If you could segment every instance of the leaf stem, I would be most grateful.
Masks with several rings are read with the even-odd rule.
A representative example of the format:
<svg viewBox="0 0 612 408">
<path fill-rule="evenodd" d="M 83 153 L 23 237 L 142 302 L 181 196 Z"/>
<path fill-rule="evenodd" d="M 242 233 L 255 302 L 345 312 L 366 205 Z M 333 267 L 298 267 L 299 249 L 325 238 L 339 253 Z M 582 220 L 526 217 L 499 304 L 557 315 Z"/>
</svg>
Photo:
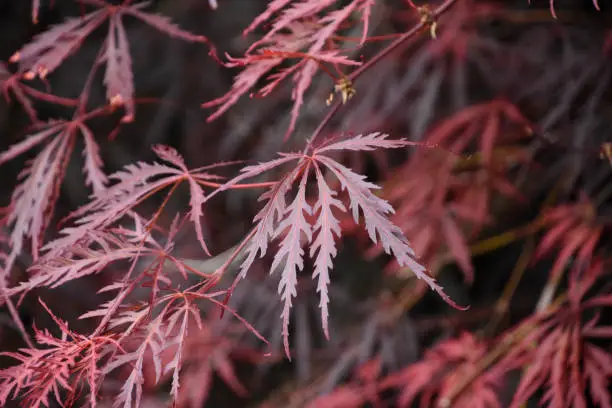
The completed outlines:
<svg viewBox="0 0 612 408">
<path fill-rule="evenodd" d="M 244 189 L 263 188 L 267 188 L 273 186 L 278 182 L 274 181 L 274 182 L 249 183 L 239 184 L 234 184 L 226 188 L 228 189 Z M 199 185 L 209 187 L 216 188 L 220 188 L 226 184 L 200 180 L 196 180 Z"/>
</svg>

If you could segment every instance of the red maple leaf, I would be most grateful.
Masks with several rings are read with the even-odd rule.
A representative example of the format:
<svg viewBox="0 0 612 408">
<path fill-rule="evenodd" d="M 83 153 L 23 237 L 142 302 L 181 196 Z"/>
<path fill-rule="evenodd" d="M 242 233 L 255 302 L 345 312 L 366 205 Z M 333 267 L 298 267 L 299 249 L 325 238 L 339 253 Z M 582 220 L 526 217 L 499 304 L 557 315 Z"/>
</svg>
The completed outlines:
<svg viewBox="0 0 612 408">
<path fill-rule="evenodd" d="M 494 365 L 479 375 L 458 395 L 454 397 L 451 406 L 448 402 L 448 394 L 453 392 L 455 388 L 467 376 L 471 375 L 488 352 L 488 348 L 486 344 L 469 333 L 463 333 L 459 337 L 446 340 L 426 351 L 422 360 L 390 375 L 381 381 L 384 388 L 400 388 L 400 394 L 397 401 L 399 407 L 408 407 L 415 403 L 421 408 L 450 406 L 460 408 L 478 407 L 497 408 L 502 407 L 498 394 L 504 376 L 508 370 L 507 366 L 499 365 Z"/>
<path fill-rule="evenodd" d="M 268 246 L 271 240 L 282 237 L 279 248 L 274 257 L 271 273 L 278 269 L 282 269 L 279 291 L 285 306 L 282 313 L 284 346 L 289 357 L 289 320 L 292 300 L 296 295 L 297 273 L 303 269 L 305 253 L 303 247 L 310 247 L 310 257 L 316 256 L 313 277 L 317 278 L 324 333 L 328 336 L 327 322 L 329 297 L 327 289 L 332 262 L 337 252 L 336 241 L 341 233 L 338 218 L 333 214 L 337 211 L 350 212 L 356 224 L 362 219 L 371 242 L 380 245 L 385 252 L 394 256 L 399 265 L 409 268 L 418 278 L 422 279 L 448 302 L 454 305 L 435 280 L 426 273 L 426 269 L 415 258 L 414 252 L 400 229 L 389 220 L 388 216 L 394 212 L 390 204 L 372 192 L 379 187 L 328 156 L 328 154 L 344 150 L 367 151 L 383 148 L 398 148 L 414 144 L 400 140 L 388 140 L 386 134 L 372 133 L 320 146 L 310 155 L 303 153 L 280 154 L 280 158 L 244 168 L 241 174 L 226 183 L 210 195 L 207 199 L 243 180 L 251 178 L 290 162 L 297 162 L 296 166 L 260 196 L 260 200 L 267 203 L 254 218 L 255 226 L 245 241 L 245 259 L 242 263 L 240 277 L 244 277 L 258 255 L 262 258 L 268 251 Z M 320 192 L 313 210 L 306 200 L 306 185 L 311 172 L 315 177 Z M 348 194 L 348 206 L 334 197 L 338 192 L 331 190 L 323 174 L 324 169 L 339 181 L 340 188 Z M 287 204 L 286 196 L 297 185 L 297 190 L 291 203 Z M 313 226 L 308 215 L 315 215 L 317 220 Z"/>
<path fill-rule="evenodd" d="M 612 338 L 612 327 L 598 325 L 601 307 L 612 307 L 612 297 L 608 294 L 599 294 L 586 299 L 587 292 L 592 291 L 595 284 L 604 271 L 603 262 L 596 261 L 582 274 L 575 268 L 569 280 L 568 300 L 565 305 L 550 310 L 525 321 L 522 325 L 533 326 L 530 335 L 526 336 L 521 343 L 515 346 L 506 359 L 517 362 L 526 367 L 511 404 L 512 408 L 522 407 L 540 388 L 544 391 L 541 401 L 552 408 L 586 408 L 588 404 L 588 395 L 599 407 L 612 408 L 609 392 L 609 380 L 612 376 L 612 354 L 589 339 Z M 586 316 L 590 316 L 587 321 L 583 321 Z"/>
<path fill-rule="evenodd" d="M 326 66 L 353 66 L 361 64 L 344 56 L 343 51 L 334 45 L 333 37 L 343 24 L 355 13 L 362 13 L 364 24 L 362 43 L 368 30 L 368 22 L 373 0 L 352 0 L 337 10 L 328 11 L 321 16 L 321 12 L 335 4 L 336 0 L 277 0 L 269 3 L 267 9 L 245 30 L 245 34 L 250 32 L 274 15 L 279 14 L 265 35 L 250 46 L 243 58 L 229 58 L 228 67 L 245 67 L 243 71 L 236 76 L 232 89 L 223 96 L 201 105 L 208 108 L 217 107 L 216 111 L 208 117 L 208 121 L 215 120 L 237 102 L 239 98 L 252 90 L 265 77 L 269 82 L 257 93 L 261 96 L 267 96 L 286 78 L 292 77 L 294 85 L 291 97 L 294 102 L 286 138 L 293 132 L 304 98 L 305 93 L 310 86 L 314 75 L 321 69 L 337 79 Z M 287 60 L 297 60 L 296 64 L 273 73 L 274 70 Z"/>
<path fill-rule="evenodd" d="M 382 402 L 379 394 L 383 389 L 384 385 L 381 384 L 379 377 L 381 373 L 381 357 L 376 357 L 358 366 L 355 370 L 352 381 L 346 384 L 337 387 L 331 392 L 325 395 L 320 396 L 310 401 L 305 407 L 310 408 L 323 407 L 330 408 L 357 408 L 362 407 L 367 404 L 377 407 L 382 406 Z"/>
<path fill-rule="evenodd" d="M 50 398 L 54 398 L 61 406 L 64 392 L 68 393 L 67 401 L 73 400 L 85 385 L 90 389 L 88 401 L 91 407 L 96 407 L 97 391 L 104 375 L 101 365 L 118 345 L 111 335 L 87 337 L 70 330 L 67 324 L 56 317 L 41 300 L 41 305 L 50 315 L 60 329 L 61 335 L 58 339 L 47 330 L 39 330 L 35 328 L 36 339 L 41 348 L 24 348 L 17 352 L 4 352 L 0 354 L 16 359 L 20 363 L 0 371 L 0 401 L 4 407 L 7 401 L 19 395 L 23 397 L 22 406 L 30 408 L 47 407 L 51 406 Z"/>
<path fill-rule="evenodd" d="M 546 211 L 543 216 L 542 221 L 544 225 L 548 230 L 541 240 L 533 259 L 538 260 L 550 253 L 558 246 L 559 250 L 550 273 L 551 278 L 556 278 L 561 274 L 573 255 L 576 255 L 576 267 L 582 268 L 590 264 L 592 257 L 603 231 L 603 226 L 595 221 L 597 213 L 592 203 L 583 196 L 580 203 L 560 205 Z"/>
<path fill-rule="evenodd" d="M 107 98 L 112 106 L 124 106 L 126 111 L 123 121 L 132 121 L 135 113 L 132 64 L 127 35 L 123 23 L 123 17 L 130 16 L 138 19 L 172 37 L 192 42 L 208 42 L 206 37 L 195 35 L 182 30 L 172 23 L 167 17 L 141 11 L 150 3 L 146 2 L 134 4 L 126 0 L 122 5 L 113 5 L 101 0 L 80 0 L 80 2 L 93 5 L 100 8 L 79 18 L 71 18 L 38 35 L 29 43 L 13 54 L 9 60 L 13 63 L 19 62 L 19 71 L 27 79 L 33 79 L 37 76 L 43 79 L 59 67 L 66 58 L 77 51 L 88 36 L 97 28 L 107 21 L 109 25 L 107 37 L 99 58 L 101 62 L 106 62 L 105 82 L 107 90 Z M 33 17 L 36 21 L 38 2 L 33 2 Z M 211 55 L 215 52 L 211 48 Z"/>
<path fill-rule="evenodd" d="M 468 243 L 490 220 L 490 203 L 496 193 L 514 199 L 522 197 L 506 175 L 508 169 L 518 163 L 528 160 L 528 153 L 519 147 L 509 146 L 495 146 L 502 143 L 499 133 L 502 129 L 497 110 L 501 108 L 495 102 L 475 107 L 467 117 L 461 113 L 436 127 L 425 141 L 432 148 L 412 157 L 407 163 L 395 171 L 384 191 L 384 196 L 397 207 L 392 219 L 412 241 L 415 252 L 426 262 L 433 260 L 445 246 L 464 273 L 467 281 L 472 282 L 474 273 Z M 480 140 L 488 154 L 461 155 L 455 154 L 464 151 L 474 142 L 484 114 L 490 117 Z M 446 147 L 453 152 L 442 151 Z M 513 109 L 507 108 L 515 115 Z"/>
<path fill-rule="evenodd" d="M 19 176 L 20 183 L 14 190 L 10 205 L 11 211 L 8 218 L 8 225 L 12 227 L 11 240 L 11 253 L 16 254 L 22 250 L 25 238 L 31 239 L 31 252 L 37 259 L 43 235 L 53 214 L 53 209 L 66 168 L 74 147 L 77 135 L 81 134 L 84 140 L 84 148 L 86 184 L 91 186 L 95 194 L 106 188 L 107 178 L 102 169 L 102 162 L 93 134 L 83 122 L 99 113 L 95 111 L 69 121 L 65 120 L 54 121 L 36 126 L 41 129 L 20 142 L 16 143 L 0 154 L 0 165 L 18 156 L 39 145 L 47 143 Z"/>
<path fill-rule="evenodd" d="M 74 245 L 94 230 L 100 231 L 122 218 L 137 205 L 154 193 L 163 189 L 170 187 L 169 195 L 173 193 L 179 184 L 186 182 L 189 186 L 191 196 L 190 201 L 190 219 L 194 226 L 198 240 L 203 249 L 208 252 L 201 223 L 202 209 L 205 199 L 204 186 L 210 185 L 209 181 L 221 178 L 205 171 L 216 166 L 214 165 L 193 170 L 187 168 L 181 156 L 172 148 L 166 146 L 158 145 L 152 148 L 159 158 L 171 165 L 140 162 L 126 166 L 124 170 L 111 174 L 108 179 L 118 181 L 102 192 L 93 197 L 92 201 L 70 214 L 69 219 L 76 219 L 75 226 L 66 227 L 60 231 L 63 236 L 46 244 L 43 249 L 55 254 Z"/>
</svg>

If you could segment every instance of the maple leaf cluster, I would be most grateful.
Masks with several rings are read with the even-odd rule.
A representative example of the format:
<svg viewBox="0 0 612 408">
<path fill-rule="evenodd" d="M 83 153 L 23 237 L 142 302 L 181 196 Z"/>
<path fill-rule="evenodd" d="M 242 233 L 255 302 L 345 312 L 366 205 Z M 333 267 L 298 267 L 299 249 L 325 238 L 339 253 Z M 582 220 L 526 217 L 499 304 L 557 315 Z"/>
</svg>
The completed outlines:
<svg viewBox="0 0 612 408">
<path fill-rule="evenodd" d="M 426 3 L 361 0 L 269 0 L 251 17 L 239 40 L 219 39 L 226 49 L 223 62 L 211 42 L 215 25 L 199 24 L 204 36 L 171 21 L 171 10 L 198 10 L 214 22 L 231 1 L 140 2 L 129 0 L 73 0 L 59 21 L 47 22 L 65 11 L 58 3 L 27 1 L 36 33 L 0 62 L 2 96 L 29 124 L 0 149 L 0 163 L 10 186 L 0 212 L 0 342 L 10 344 L 0 352 L 0 406 L 19 401 L 24 407 L 77 406 L 140 407 L 162 405 L 201 407 L 225 391 L 241 401 L 265 398 L 261 406 L 355 407 L 521 407 L 537 400 L 551 408 L 599 406 L 612 407 L 609 379 L 612 375 L 608 223 L 610 148 L 605 139 L 590 147 L 582 134 L 599 132 L 607 122 L 577 126 L 581 133 L 565 145 L 559 118 L 588 120 L 606 111 L 608 61 L 587 70 L 574 46 L 562 25 L 526 36 L 529 47 L 490 34 L 506 23 L 530 25 L 542 17 L 491 1 L 448 0 Z M 206 150 L 190 152 L 174 134 L 162 140 L 137 133 L 142 121 L 156 129 L 177 103 L 145 96 L 134 56 L 142 46 L 132 28 L 147 27 L 172 40 L 190 43 L 219 69 L 237 69 L 222 97 L 203 96 L 197 103 L 202 126 L 219 126 L 219 137 L 192 133 L 206 142 Z M 230 132 L 226 123 L 211 125 L 248 95 L 255 111 L 265 97 L 288 109 L 272 115 L 286 132 L 273 135 L 281 148 L 272 150 L 254 125 L 238 157 L 223 157 L 216 149 Z M 58 91 L 59 73 L 80 57 L 87 62 L 79 92 L 69 97 Z M 147 150 L 125 162 L 109 159 L 115 146 L 141 139 Z M 541 66 L 551 48 L 564 53 L 558 77 Z M 297 382 L 275 379 L 274 372 L 287 373 L 294 356 Z M 546 18 L 565 18 L 552 0 L 544 3 Z M 320 119 L 313 131 L 302 120 L 307 106 Z M 164 106 L 159 117 L 151 118 L 142 105 Z M 241 194 L 250 204 L 236 212 L 233 198 Z M 77 188 L 88 197 L 75 203 L 69 196 Z M 569 155 L 572 167 L 554 163 Z M 253 147 L 267 156 L 256 163 Z M 191 163 L 200 153 L 204 166 Z M 463 274 L 463 281 L 454 279 L 455 268 Z M 7 332 L 20 334 L 19 345 Z M 592 0 L 596 12 L 604 5 Z"/>
<path fill-rule="evenodd" d="M 240 97 L 250 92 L 263 78 L 269 82 L 255 93 L 263 97 L 267 96 L 284 80 L 291 77 L 294 83 L 291 98 L 294 101 L 286 138 L 294 131 L 305 94 L 318 70 L 323 70 L 340 84 L 345 75 L 339 70 L 343 66 L 358 66 L 360 62 L 352 60 L 346 55 L 350 50 L 343 50 L 335 39 L 342 27 L 346 23 L 356 14 L 360 14 L 363 25 L 360 43 L 363 44 L 367 36 L 373 0 L 353 0 L 337 10 L 330 8 L 336 4 L 336 0 L 313 1 L 309 0 L 296 1 L 288 0 L 270 1 L 265 11 L 256 18 L 244 31 L 244 35 L 254 32 L 256 28 L 277 15 L 266 34 L 250 46 L 243 58 L 233 58 L 229 56 L 228 67 L 244 67 L 243 71 L 236 76 L 231 90 L 223 96 L 203 104 L 204 108 L 219 107 L 207 120 L 212 121 L 221 115 L 237 102 Z M 287 68 L 281 68 L 273 73 L 274 69 L 280 67 L 286 60 L 293 64 Z M 336 70 L 337 74 L 329 71 L 331 66 Z"/>
</svg>

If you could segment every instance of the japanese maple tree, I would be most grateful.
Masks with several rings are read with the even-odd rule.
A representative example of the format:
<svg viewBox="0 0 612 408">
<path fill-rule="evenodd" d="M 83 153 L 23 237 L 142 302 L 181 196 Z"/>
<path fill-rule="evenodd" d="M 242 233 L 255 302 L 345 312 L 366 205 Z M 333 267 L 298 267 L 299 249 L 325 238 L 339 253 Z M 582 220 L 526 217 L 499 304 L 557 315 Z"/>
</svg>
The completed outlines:
<svg viewBox="0 0 612 408">
<path fill-rule="evenodd" d="M 610 94 L 609 30 L 603 23 L 606 5 L 595 0 L 574 6 L 555 2 L 447 0 L 420 2 L 409 0 L 189 0 L 161 1 L 103 0 L 34 1 L 0 7 L 20 29 L 1 46 L 0 162 L 4 195 L 0 216 L 0 357 L 0 405 L 117 407 L 280 406 L 524 407 L 536 401 L 551 408 L 611 406 L 609 215 L 612 150 L 608 103 Z"/>
</svg>

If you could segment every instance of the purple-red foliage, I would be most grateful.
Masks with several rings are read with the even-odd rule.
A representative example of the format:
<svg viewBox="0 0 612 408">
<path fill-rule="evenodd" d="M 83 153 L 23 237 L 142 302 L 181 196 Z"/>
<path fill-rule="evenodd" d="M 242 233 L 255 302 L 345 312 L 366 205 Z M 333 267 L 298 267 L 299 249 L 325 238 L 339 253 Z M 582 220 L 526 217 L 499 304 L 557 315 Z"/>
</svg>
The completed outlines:
<svg viewBox="0 0 612 408">
<path fill-rule="evenodd" d="M 499 391 L 509 367 L 496 365 L 479 374 L 469 386 L 458 397 L 451 401 L 448 396 L 454 392 L 460 383 L 478 369 L 487 356 L 488 348 L 486 344 L 469 333 L 462 333 L 459 337 L 447 340 L 433 347 L 424 354 L 422 361 L 411 365 L 397 373 L 391 375 L 382 382 L 385 387 L 400 387 L 398 406 L 407 407 L 414 403 L 421 408 L 430 407 L 494 407 L 499 408 L 503 406 L 499 398 Z"/>
<path fill-rule="evenodd" d="M 363 26 L 360 44 L 363 44 L 368 34 L 369 20 L 374 0 L 352 0 L 338 10 L 330 8 L 336 4 L 336 0 L 276 0 L 270 2 L 266 10 L 256 18 L 244 31 L 244 35 L 251 33 L 261 25 L 275 17 L 265 35 L 250 46 L 244 57 L 236 58 L 228 57 L 227 67 L 245 67 L 243 71 L 236 76 L 231 90 L 223 96 L 201 105 L 208 108 L 217 107 L 216 111 L 207 119 L 211 121 L 219 117 L 238 101 L 238 99 L 249 92 L 264 97 L 268 95 L 284 80 L 291 77 L 293 82 L 291 98 L 294 102 L 285 139 L 294 131 L 300 110 L 304 102 L 305 93 L 311 85 L 312 80 L 319 70 L 323 70 L 334 79 L 342 77 L 341 66 L 360 66 L 360 62 L 351 60 L 341 53 L 347 53 L 334 40 L 344 23 L 355 14 L 361 15 Z M 257 92 L 253 92 L 253 88 L 265 77 L 267 84 Z M 293 64 L 286 68 L 275 69 L 282 65 L 287 60 Z M 337 73 L 329 72 L 332 67 Z"/>
<path fill-rule="evenodd" d="M 518 363 L 526 368 L 512 400 L 511 407 L 519 408 L 540 389 L 545 390 L 540 402 L 554 408 L 576 407 L 587 408 L 589 400 L 604 408 L 612 407 L 609 380 L 612 376 L 612 355 L 607 348 L 603 348 L 594 341 L 612 338 L 612 326 L 600 324 L 601 308 L 612 306 L 612 297 L 608 294 L 587 296 L 604 272 L 604 267 L 601 261 L 595 261 L 588 269 L 576 268 L 571 275 L 567 300 L 564 305 L 533 317 L 522 324 L 533 326 L 531 332 L 520 341 L 507 356 L 507 360 Z"/>
<path fill-rule="evenodd" d="M 29 5 L 30 22 L 41 25 L 38 33 L 0 64 L 0 86 L 6 103 L 14 102 L 30 125 L 0 151 L 0 164 L 9 175 L 11 164 L 20 169 L 0 213 L 0 299 L 24 344 L 16 345 L 1 327 L 0 341 L 8 344 L 0 373 L 0 405 L 19 401 L 24 407 L 77 406 L 143 407 L 158 404 L 197 408 L 218 397 L 215 379 L 242 402 L 263 396 L 263 406 L 282 406 L 283 393 L 298 407 L 521 407 L 537 399 L 549 408 L 612 406 L 609 380 L 612 374 L 609 267 L 606 205 L 612 149 L 607 138 L 592 136 L 610 127 L 605 118 L 610 68 L 577 58 L 594 36 L 576 46 L 561 24 L 529 35 L 527 51 L 519 32 L 542 16 L 494 1 L 446 0 L 432 2 L 357 0 L 270 0 L 261 5 L 241 32 L 227 36 L 226 63 L 219 60 L 208 36 L 192 34 L 158 11 L 181 6 L 218 13 L 232 1 L 137 2 L 130 0 L 65 0 L 80 12 L 48 25 L 40 17 L 61 5 L 33 0 Z M 224 94 L 200 105 L 212 110 L 205 122 L 217 121 L 247 94 L 254 111 L 271 99 L 278 111 L 254 116 L 278 122 L 272 139 L 263 136 L 269 124 L 250 122 L 238 114 L 238 123 L 219 124 L 219 138 L 194 132 L 206 148 L 188 155 L 174 135 L 162 141 L 139 135 L 137 105 L 159 103 L 165 116 L 175 102 L 140 97 L 136 36 L 132 37 L 130 20 L 171 38 L 209 45 L 208 60 L 221 68 L 239 68 Z M 65 97 L 52 86 L 65 61 L 94 47 L 78 97 Z M 143 139 L 156 161 L 132 158 L 126 163 L 109 165 L 103 149 Z M 251 127 L 240 158 L 223 158 L 216 147 L 236 127 Z M 297 368 L 299 382 L 274 379 L 270 366 L 284 374 L 291 356 L 312 360 Z M 73 152 L 82 147 L 82 186 L 72 186 Z M 546 66 L 548 43 L 563 51 L 558 74 Z M 514 29 L 499 38 L 484 35 L 491 18 Z M 256 288 L 255 273 L 262 279 L 274 274 L 277 297 Z M 90 193 L 73 207 L 62 201 L 74 187 Z M 241 216 L 231 211 L 240 192 L 251 204 Z M 507 254 L 482 267 L 475 256 Z M 461 269 L 465 282 L 453 281 L 449 263 Z M 578 136 L 563 144 L 563 132 L 576 126 Z M 563 17 L 549 0 L 546 19 Z M 245 46 L 242 56 L 230 56 L 237 43 Z M 200 156 L 209 165 L 192 165 L 190 158 Z M 524 243 L 521 255 L 504 248 Z M 96 98 L 100 67 L 103 98 Z M 267 157 L 254 164 L 256 147 Z M 441 302 L 422 296 L 428 287 Z M 24 323 L 28 305 L 35 321 Z M 609 38 L 602 38 L 600 50 L 609 48 Z M 116 130 L 103 133 L 99 121 Z M 191 61 L 183 72 L 201 68 Z M 324 340 L 308 334 L 321 329 Z M 552 266 L 543 265 L 546 257 L 555 258 Z M 73 299 L 88 298 L 85 307 Z M 563 116 L 573 123 L 562 128 Z"/>
<path fill-rule="evenodd" d="M 28 81 L 37 77 L 43 80 L 60 66 L 64 60 L 77 51 L 89 35 L 104 23 L 108 22 L 108 32 L 107 37 L 97 59 L 95 64 L 106 63 L 106 68 L 104 80 L 107 90 L 107 101 L 114 107 L 123 106 L 126 112 L 122 120 L 126 122 L 133 121 L 135 113 L 134 91 L 131 53 L 126 31 L 123 24 L 123 17 L 128 16 L 134 17 L 172 37 L 193 42 L 208 42 L 205 37 L 191 34 L 174 25 L 167 17 L 142 11 L 149 3 L 145 2 L 133 4 L 129 0 L 117 6 L 102 0 L 79 0 L 79 2 L 97 7 L 97 10 L 79 17 L 69 19 L 65 22 L 55 26 L 44 32 L 11 56 L 8 62 L 19 63 L 19 73 Z M 33 11 L 33 20 L 36 21 L 37 11 Z M 38 10 L 38 4 L 34 3 L 33 10 Z"/>
</svg>

